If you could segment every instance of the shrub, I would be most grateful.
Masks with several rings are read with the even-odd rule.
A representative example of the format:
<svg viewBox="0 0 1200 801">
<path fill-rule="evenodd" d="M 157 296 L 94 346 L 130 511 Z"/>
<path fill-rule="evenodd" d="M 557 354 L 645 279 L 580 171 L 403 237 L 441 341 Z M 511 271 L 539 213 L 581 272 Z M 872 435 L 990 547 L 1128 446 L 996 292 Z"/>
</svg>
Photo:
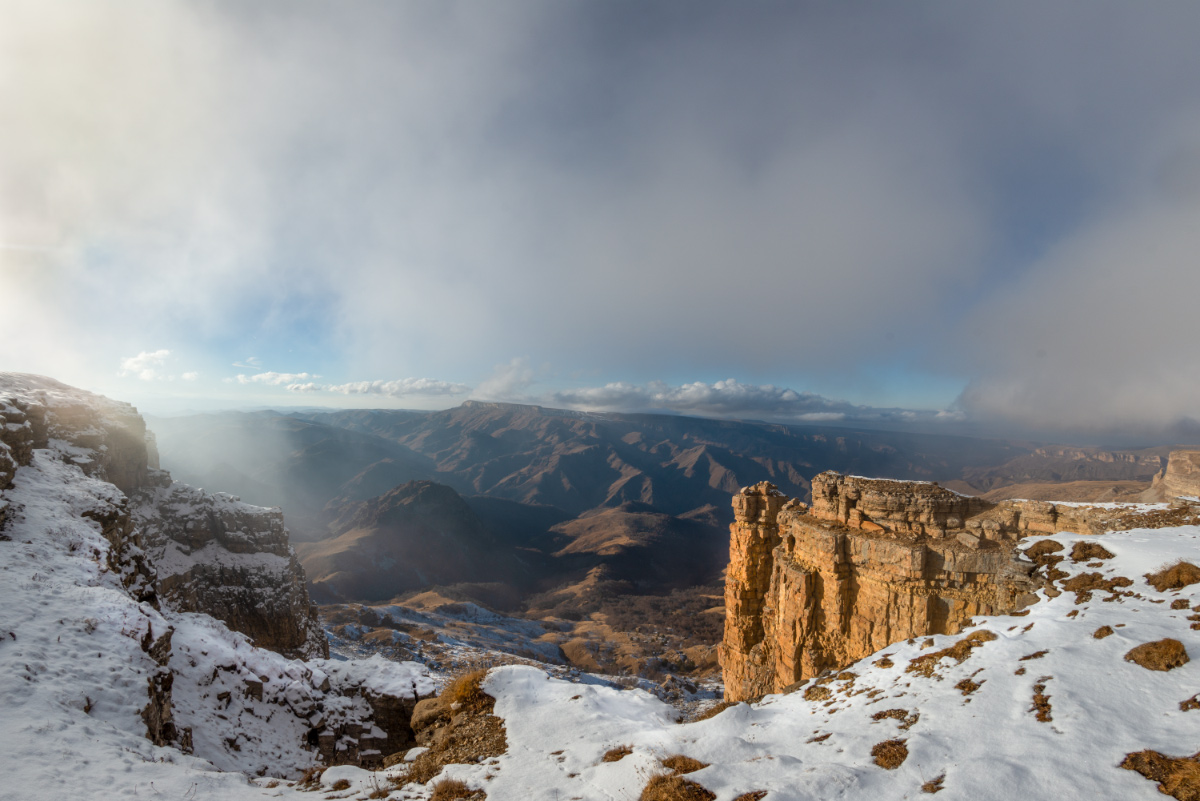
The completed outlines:
<svg viewBox="0 0 1200 801">
<path fill-rule="evenodd" d="M 1182 643 L 1174 638 L 1166 638 L 1161 640 L 1140 645 L 1132 649 L 1124 655 L 1124 659 L 1150 670 L 1161 671 L 1167 671 L 1181 666 L 1189 661 L 1188 655 Z"/>
<path fill-rule="evenodd" d="M 675 754 L 659 761 L 662 765 L 677 774 L 681 775 L 691 773 L 702 769 L 708 766 L 707 764 L 681 754 Z"/>
<path fill-rule="evenodd" d="M 1173 589 L 1180 589 L 1200 582 L 1200 568 L 1186 561 L 1180 560 L 1172 564 L 1162 567 L 1155 573 L 1146 574 L 1145 578 L 1157 591 L 1162 592 Z"/>
<path fill-rule="evenodd" d="M 878 743 L 872 747 L 871 754 L 876 764 L 882 768 L 890 770 L 898 767 L 907 759 L 908 751 L 905 740 L 897 739 L 892 739 Z"/>
<path fill-rule="evenodd" d="M 472 794 L 467 785 L 461 781 L 453 779 L 444 779 L 435 784 L 429 801 L 452 801 L 467 798 Z"/>
<path fill-rule="evenodd" d="M 640 795 L 640 801 L 715 801 L 716 797 L 713 793 L 696 783 L 674 774 L 668 775 L 658 775 L 651 778 Z"/>
<path fill-rule="evenodd" d="M 622 759 L 632 753 L 632 748 L 628 746 L 619 746 L 608 750 L 602 757 L 602 761 L 607 763 L 620 761 Z"/>
</svg>

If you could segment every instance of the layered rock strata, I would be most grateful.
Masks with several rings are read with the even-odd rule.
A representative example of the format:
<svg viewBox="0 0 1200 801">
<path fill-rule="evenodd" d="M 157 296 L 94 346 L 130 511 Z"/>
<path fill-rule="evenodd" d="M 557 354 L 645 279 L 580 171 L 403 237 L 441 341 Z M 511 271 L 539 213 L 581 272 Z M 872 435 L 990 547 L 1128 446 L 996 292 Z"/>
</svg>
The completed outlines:
<svg viewBox="0 0 1200 801">
<path fill-rule="evenodd" d="M 292 658 L 328 657 L 328 645 L 307 591 L 304 571 L 290 546 L 281 510 L 250 506 L 229 495 L 206 493 L 179 482 L 172 482 L 166 473 L 156 470 L 157 486 L 145 487 L 134 494 L 134 519 L 157 573 L 157 591 L 164 604 L 176 611 L 206 613 L 250 637 L 254 644 Z"/>
<path fill-rule="evenodd" d="M 1178 450 L 1170 453 L 1167 464 L 1160 473 L 1153 478 L 1151 488 L 1146 494 L 1146 500 L 1169 500 L 1175 498 L 1200 498 L 1200 451 L 1192 450 Z"/>
<path fill-rule="evenodd" d="M 812 480 L 812 506 L 787 498 L 766 481 L 735 495 L 726 588 L 726 628 L 721 653 L 727 700 L 743 700 L 782 690 L 793 683 L 852 662 L 902 639 L 959 632 L 973 616 L 1010 613 L 1033 601 L 1036 583 L 1029 577 L 1034 564 L 1019 558 L 1013 547 L 1022 536 L 1062 532 L 1093 533 L 1104 530 L 1111 510 L 1035 501 L 990 502 L 957 494 L 931 483 L 863 479 L 825 472 Z"/>
<path fill-rule="evenodd" d="M 10 641 L 38 652 L 68 645 L 73 632 L 88 641 L 88 668 L 111 663 L 104 675 L 119 687 L 145 686 L 144 706 L 134 700 L 135 715 L 122 717 L 113 698 L 80 697 L 83 714 L 108 715 L 117 727 L 142 727 L 149 741 L 200 755 L 223 770 L 293 774 L 316 764 L 352 764 L 371 768 L 414 743 L 410 721 L 415 701 L 434 692 L 434 684 L 421 666 L 381 660 L 327 661 L 328 647 L 305 589 L 304 573 L 290 548 L 281 512 L 245 505 L 232 496 L 208 494 L 174 481 L 158 468 L 152 440 L 134 408 L 37 376 L 0 373 L 0 536 L 6 569 L 31 571 L 28 580 L 3 585 L 21 599 L 45 584 L 47 600 L 77 591 L 85 600 L 77 607 L 55 609 L 63 635 L 44 643 L 28 615 L 7 634 Z M 78 688 L 96 693 L 94 682 L 83 680 Z"/>
</svg>

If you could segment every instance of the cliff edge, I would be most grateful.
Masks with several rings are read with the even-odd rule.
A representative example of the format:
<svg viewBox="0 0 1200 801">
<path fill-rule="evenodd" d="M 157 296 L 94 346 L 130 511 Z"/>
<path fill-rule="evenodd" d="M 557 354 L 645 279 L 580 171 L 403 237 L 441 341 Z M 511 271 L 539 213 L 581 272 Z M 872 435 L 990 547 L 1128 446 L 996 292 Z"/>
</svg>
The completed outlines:
<svg viewBox="0 0 1200 801">
<path fill-rule="evenodd" d="M 726 629 L 720 652 L 728 701 L 753 699 L 850 663 L 898 641 L 930 635 L 958 633 L 977 615 L 1010 614 L 1035 601 L 1044 582 L 1033 574 L 1035 565 L 1014 548 L 1021 537 L 1069 532 L 1089 535 L 1122 528 L 1176 524 L 1196 517 L 1197 509 L 1184 505 L 1092 505 L 1013 500 L 994 502 L 959 494 L 932 483 L 861 478 L 825 472 L 812 479 L 812 507 L 783 495 L 767 481 L 744 489 L 733 498 L 735 521 L 731 526 L 730 561 L 726 583 Z"/>
</svg>

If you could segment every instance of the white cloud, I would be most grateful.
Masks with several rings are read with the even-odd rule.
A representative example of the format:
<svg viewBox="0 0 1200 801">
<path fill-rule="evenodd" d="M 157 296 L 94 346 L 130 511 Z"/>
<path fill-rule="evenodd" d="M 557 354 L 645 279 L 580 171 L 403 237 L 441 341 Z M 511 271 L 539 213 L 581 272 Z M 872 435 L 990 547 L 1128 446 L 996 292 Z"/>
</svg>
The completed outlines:
<svg viewBox="0 0 1200 801">
<path fill-rule="evenodd" d="M 426 378 L 405 378 L 387 381 L 382 380 L 353 382 L 337 385 L 303 382 L 289 383 L 287 389 L 292 392 L 309 393 L 323 392 L 350 395 L 377 395 L 398 398 L 416 396 L 441 396 L 464 395 L 471 391 L 469 385 Z"/>
<path fill-rule="evenodd" d="M 194 381 L 198 379 L 200 375 L 197 371 L 190 371 L 188 372 L 184 372 L 180 377 L 185 381 Z"/>
<path fill-rule="evenodd" d="M 696 382 L 673 386 L 658 381 L 643 386 L 619 382 L 598 387 L 580 388 L 553 393 L 541 401 L 547 405 L 590 411 L 670 411 L 689 415 L 740 418 L 760 418 L 800 422 L 828 422 L 844 420 L 904 422 L 945 420 L 944 413 L 858 406 L 844 401 L 828 399 L 815 394 L 771 385 L 745 384 L 732 378 L 712 383 Z"/>
<path fill-rule="evenodd" d="M 237 375 L 234 380 L 240 384 L 262 384 L 279 386 L 307 381 L 321 376 L 305 372 L 299 373 L 282 373 L 269 371 L 248 376 L 243 374 Z"/>
<path fill-rule="evenodd" d="M 251 356 L 239 362 L 234 362 L 232 366 L 245 369 L 261 369 L 262 365 L 262 361 L 258 357 Z"/>
<path fill-rule="evenodd" d="M 135 376 L 141 380 L 148 381 L 164 378 L 159 371 L 169 356 L 171 352 L 165 349 L 161 349 L 153 352 L 144 351 L 133 357 L 128 357 L 121 360 L 120 376 Z"/>
<path fill-rule="evenodd" d="M 474 389 L 473 396 L 483 400 L 500 400 L 516 402 L 526 398 L 525 392 L 534 382 L 534 371 L 527 358 L 518 357 L 505 364 L 496 365 L 491 375 Z"/>
</svg>

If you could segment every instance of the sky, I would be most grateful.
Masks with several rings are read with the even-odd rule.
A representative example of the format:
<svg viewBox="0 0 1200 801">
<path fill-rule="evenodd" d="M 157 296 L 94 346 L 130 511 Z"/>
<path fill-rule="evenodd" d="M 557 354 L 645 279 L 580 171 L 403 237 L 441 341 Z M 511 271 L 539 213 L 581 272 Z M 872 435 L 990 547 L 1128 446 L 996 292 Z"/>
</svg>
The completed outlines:
<svg viewBox="0 0 1200 801">
<path fill-rule="evenodd" d="M 585 2 L 224 2 L 0 0 L 0 369 L 40 373 L 156 411 L 306 405 L 445 409 L 471 398 L 595 410 L 656 411 L 802 422 L 882 420 L 1099 439 L 1121 433 L 1160 439 L 1195 429 L 1200 385 L 1196 305 L 1200 243 L 1200 4 L 1177 2 L 836 3 L 589 0 Z"/>
</svg>

